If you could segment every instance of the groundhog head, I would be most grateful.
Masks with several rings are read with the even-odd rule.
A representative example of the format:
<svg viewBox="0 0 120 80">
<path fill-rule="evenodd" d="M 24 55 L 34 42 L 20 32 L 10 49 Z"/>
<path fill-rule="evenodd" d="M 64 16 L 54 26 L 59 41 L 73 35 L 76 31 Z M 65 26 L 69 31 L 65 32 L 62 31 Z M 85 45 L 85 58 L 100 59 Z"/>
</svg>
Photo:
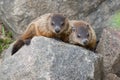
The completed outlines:
<svg viewBox="0 0 120 80">
<path fill-rule="evenodd" d="M 81 21 L 75 21 L 77 22 L 73 22 L 71 29 L 72 29 L 72 32 L 70 36 L 70 43 L 82 46 L 86 46 L 90 43 L 89 42 L 91 36 L 90 29 L 90 25 Z"/>
<path fill-rule="evenodd" d="M 66 17 L 61 14 L 53 14 L 52 16 L 51 14 L 50 20 L 51 18 L 50 23 L 50 28 L 49 29 L 53 32 L 57 34 L 59 34 L 63 32 L 67 29 L 68 25 L 68 21 L 67 17 Z"/>
</svg>

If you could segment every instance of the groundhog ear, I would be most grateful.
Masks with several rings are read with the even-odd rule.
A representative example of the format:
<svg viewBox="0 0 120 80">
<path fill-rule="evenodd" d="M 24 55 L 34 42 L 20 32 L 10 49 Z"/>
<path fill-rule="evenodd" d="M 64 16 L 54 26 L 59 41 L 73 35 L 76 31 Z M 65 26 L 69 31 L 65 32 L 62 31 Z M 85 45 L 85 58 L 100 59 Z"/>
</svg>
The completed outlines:
<svg viewBox="0 0 120 80">
<path fill-rule="evenodd" d="M 53 15 L 49 15 L 48 19 L 49 18 L 52 18 Z"/>
<path fill-rule="evenodd" d="M 68 20 L 68 16 L 64 14 L 62 14 L 65 18 L 66 19 Z"/>
<path fill-rule="evenodd" d="M 75 27 L 72 27 L 72 31 L 75 31 L 76 30 Z"/>
<path fill-rule="evenodd" d="M 67 17 L 67 15 L 63 14 L 61 14 L 65 17 Z"/>
<path fill-rule="evenodd" d="M 90 29 L 90 25 L 88 23 L 87 25 L 87 29 Z"/>
</svg>

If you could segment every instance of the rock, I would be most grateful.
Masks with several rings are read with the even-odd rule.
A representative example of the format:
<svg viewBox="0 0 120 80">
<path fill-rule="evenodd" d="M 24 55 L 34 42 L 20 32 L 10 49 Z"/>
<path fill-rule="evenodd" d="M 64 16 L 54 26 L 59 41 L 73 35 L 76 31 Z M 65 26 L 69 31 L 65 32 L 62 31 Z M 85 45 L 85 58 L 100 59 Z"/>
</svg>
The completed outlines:
<svg viewBox="0 0 120 80">
<path fill-rule="evenodd" d="M 40 80 L 101 80 L 102 78 L 102 57 L 99 55 L 85 49 L 78 46 L 67 44 L 63 42 L 57 41 L 58 40 L 42 37 L 34 37 L 32 40 L 31 44 L 28 46 L 23 46 L 15 55 L 6 57 L 2 62 L 0 66 L 0 80 Z M 10 49 L 12 46 L 6 51 L 5 55 L 6 54 L 10 54 Z"/>
<path fill-rule="evenodd" d="M 120 78 L 115 75 L 116 74 L 109 73 L 106 78 L 106 79 L 103 80 L 120 80 Z"/>
<path fill-rule="evenodd" d="M 23 32 L 28 24 L 29 23 L 34 19 L 39 16 L 43 14 L 51 12 L 55 12 L 62 13 L 66 15 L 71 19 L 82 19 L 91 23 L 91 24 L 95 30 L 98 37 L 99 38 L 101 34 L 102 30 L 106 25 L 106 23 L 110 16 L 111 16 L 117 11 L 120 9 L 120 1 L 118 0 L 113 0 L 115 1 L 109 0 L 84 0 L 64 0 L 31 0 L 0 0 L 0 13 L 1 19 L 7 27 L 11 29 L 13 31 L 14 35 L 14 36 Z"/>
<path fill-rule="evenodd" d="M 35 18 L 41 15 L 42 14 L 49 12 L 56 12 L 57 8 L 58 10 L 57 6 L 57 2 L 56 0 L 52 1 L 48 0 L 50 1 L 46 0 L 10 0 L 12 1 L 6 0 L 0 0 L 0 16 L 2 17 L 0 17 L 2 21 L 3 21 L 7 28 L 11 29 L 16 37 L 17 35 L 22 33 L 25 29 L 28 24 L 29 23 Z"/>
<path fill-rule="evenodd" d="M 104 29 L 104 30 L 101 37 L 100 41 L 97 47 L 97 52 L 101 54 L 103 56 L 104 68 L 105 69 L 104 73 L 106 74 L 110 73 L 114 73 L 118 76 L 120 77 L 120 31 L 116 30 L 112 28 L 108 28 Z"/>
<path fill-rule="evenodd" d="M 88 20 L 92 25 L 96 32 L 98 40 L 101 36 L 101 34 L 104 28 L 109 27 L 108 25 L 107 27 L 108 23 L 108 22 L 112 15 L 114 15 L 119 9 L 120 11 L 120 4 L 119 0 L 113 0 L 115 1 L 111 0 L 103 0 L 103 2 L 101 4 L 97 5 L 96 10 L 95 8 L 93 12 L 92 12 L 87 16 L 86 16 L 85 20 L 87 20 L 88 18 Z"/>
</svg>

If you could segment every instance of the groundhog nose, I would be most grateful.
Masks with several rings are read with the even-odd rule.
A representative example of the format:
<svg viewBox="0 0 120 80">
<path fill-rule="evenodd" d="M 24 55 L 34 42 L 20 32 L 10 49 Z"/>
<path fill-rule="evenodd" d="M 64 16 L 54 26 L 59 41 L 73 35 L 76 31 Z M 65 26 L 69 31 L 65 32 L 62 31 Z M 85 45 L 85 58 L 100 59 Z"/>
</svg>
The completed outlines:
<svg viewBox="0 0 120 80">
<path fill-rule="evenodd" d="M 55 29 L 55 32 L 58 33 L 60 32 L 60 29 L 56 28 L 58 29 Z"/>
<path fill-rule="evenodd" d="M 84 45 L 87 45 L 88 41 L 87 39 L 84 39 L 83 42 Z"/>
</svg>

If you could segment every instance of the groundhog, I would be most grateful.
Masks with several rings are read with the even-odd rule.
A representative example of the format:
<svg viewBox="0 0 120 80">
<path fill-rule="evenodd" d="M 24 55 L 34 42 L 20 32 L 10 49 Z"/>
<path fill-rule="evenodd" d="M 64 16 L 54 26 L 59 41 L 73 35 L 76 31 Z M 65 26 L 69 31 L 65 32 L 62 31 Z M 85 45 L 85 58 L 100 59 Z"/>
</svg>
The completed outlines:
<svg viewBox="0 0 120 80">
<path fill-rule="evenodd" d="M 63 37 L 68 36 L 69 32 L 69 23 L 68 18 L 59 13 L 48 13 L 46 14 L 45 14 L 32 21 L 28 26 L 26 30 L 21 36 L 15 43 L 13 46 L 12 53 L 12 55 L 18 51 L 24 44 L 30 44 L 30 40 L 35 36 L 43 36 L 51 38 L 58 38 L 64 41 L 69 41 Z"/>
<path fill-rule="evenodd" d="M 78 20 L 80 21 L 74 20 L 70 20 L 72 21 L 69 21 L 72 31 L 70 35 L 69 36 L 69 43 L 79 45 L 88 49 L 93 50 L 95 49 L 96 45 L 96 36 L 95 32 L 89 23 L 86 22 L 81 20 L 82 21 Z"/>
</svg>

